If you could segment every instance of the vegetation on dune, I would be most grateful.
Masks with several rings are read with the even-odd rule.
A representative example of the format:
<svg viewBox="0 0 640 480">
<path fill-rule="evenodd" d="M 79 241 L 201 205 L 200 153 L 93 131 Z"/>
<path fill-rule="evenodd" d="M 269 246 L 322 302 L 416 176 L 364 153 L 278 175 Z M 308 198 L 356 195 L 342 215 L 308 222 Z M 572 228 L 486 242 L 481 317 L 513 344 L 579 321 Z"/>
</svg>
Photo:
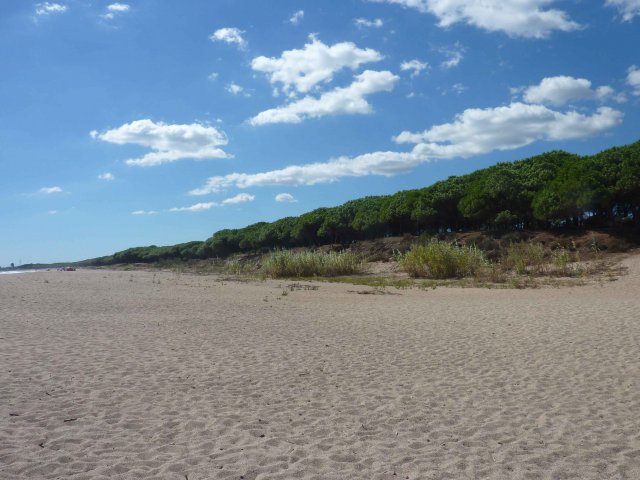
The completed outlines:
<svg viewBox="0 0 640 480">
<path fill-rule="evenodd" d="M 539 273 L 543 272 L 545 264 L 545 247 L 540 243 L 519 242 L 517 243 L 511 243 L 508 248 L 506 257 L 503 262 L 504 266 L 515 271 L 518 274 L 523 274 L 528 272 Z"/>
<path fill-rule="evenodd" d="M 358 273 L 362 262 L 357 256 L 348 251 L 338 252 L 332 252 L 306 251 L 296 252 L 284 250 L 277 250 L 267 256 L 262 266 L 262 271 L 266 276 L 274 278 L 326 276 L 348 275 Z"/>
<path fill-rule="evenodd" d="M 434 239 L 423 245 L 413 245 L 410 250 L 403 254 L 398 254 L 397 259 L 400 267 L 412 277 L 421 277 L 437 279 L 458 278 L 472 276 L 481 268 L 490 264 L 484 254 L 476 246 L 461 246 L 443 241 Z"/>
<path fill-rule="evenodd" d="M 561 151 L 554 151 L 520 161 L 503 163 L 462 176 L 452 177 L 421 189 L 402 191 L 392 195 L 360 198 L 332 208 L 320 208 L 296 217 L 288 217 L 270 223 L 262 222 L 239 229 L 220 230 L 204 242 L 193 242 L 167 247 L 137 247 L 84 263 L 99 265 L 224 257 L 237 253 L 260 252 L 297 247 L 305 247 L 337 243 L 343 244 L 388 236 L 467 230 L 499 231 L 562 228 L 591 228 L 623 224 L 640 226 L 640 141 L 630 145 L 610 149 L 594 155 L 582 157 Z"/>
</svg>

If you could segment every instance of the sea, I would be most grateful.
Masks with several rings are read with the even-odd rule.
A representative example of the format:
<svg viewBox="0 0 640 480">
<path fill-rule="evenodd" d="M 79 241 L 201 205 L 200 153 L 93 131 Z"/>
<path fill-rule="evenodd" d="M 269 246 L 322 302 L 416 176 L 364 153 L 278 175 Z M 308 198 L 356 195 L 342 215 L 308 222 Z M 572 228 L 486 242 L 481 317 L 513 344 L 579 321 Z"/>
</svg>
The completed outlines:
<svg viewBox="0 0 640 480">
<path fill-rule="evenodd" d="M 40 271 L 47 271 L 45 270 L 10 270 L 8 271 L 0 271 L 0 275 L 17 274 L 28 273 L 32 273 Z"/>
</svg>

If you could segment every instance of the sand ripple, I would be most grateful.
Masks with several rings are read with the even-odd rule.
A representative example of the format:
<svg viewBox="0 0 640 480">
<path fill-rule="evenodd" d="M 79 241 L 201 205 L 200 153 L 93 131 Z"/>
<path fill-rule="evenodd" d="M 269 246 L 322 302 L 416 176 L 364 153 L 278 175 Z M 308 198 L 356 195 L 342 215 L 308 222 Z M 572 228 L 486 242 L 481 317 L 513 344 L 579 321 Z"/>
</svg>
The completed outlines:
<svg viewBox="0 0 640 480">
<path fill-rule="evenodd" d="M 349 291 L 360 287 L 320 284 L 318 290 L 287 290 L 284 282 L 228 283 L 212 277 L 106 271 L 51 272 L 0 277 L 0 479 L 215 479 L 640 479 L 640 257 L 629 259 L 630 274 L 615 282 L 591 287 L 518 291 L 461 289 L 401 290 L 399 295 L 356 295 Z"/>
</svg>

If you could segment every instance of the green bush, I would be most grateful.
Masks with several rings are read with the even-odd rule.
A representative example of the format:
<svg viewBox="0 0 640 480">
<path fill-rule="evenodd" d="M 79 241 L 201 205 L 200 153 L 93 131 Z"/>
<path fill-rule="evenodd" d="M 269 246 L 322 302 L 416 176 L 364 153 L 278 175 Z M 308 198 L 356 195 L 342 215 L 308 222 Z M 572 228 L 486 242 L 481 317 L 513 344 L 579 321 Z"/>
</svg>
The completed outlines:
<svg viewBox="0 0 640 480">
<path fill-rule="evenodd" d="M 273 278 L 326 276 L 345 275 L 357 273 L 360 269 L 361 261 L 357 256 L 350 252 L 345 251 L 341 252 L 330 252 L 326 253 L 315 251 L 309 251 L 295 252 L 284 250 L 278 250 L 271 253 L 264 261 L 262 271 L 268 276 Z"/>
<path fill-rule="evenodd" d="M 397 259 L 401 268 L 412 277 L 424 277 L 438 279 L 472 276 L 482 267 L 488 265 L 488 261 L 480 249 L 474 246 L 460 246 L 437 240 L 432 240 L 422 245 L 413 245 L 407 253 L 397 255 Z"/>
</svg>

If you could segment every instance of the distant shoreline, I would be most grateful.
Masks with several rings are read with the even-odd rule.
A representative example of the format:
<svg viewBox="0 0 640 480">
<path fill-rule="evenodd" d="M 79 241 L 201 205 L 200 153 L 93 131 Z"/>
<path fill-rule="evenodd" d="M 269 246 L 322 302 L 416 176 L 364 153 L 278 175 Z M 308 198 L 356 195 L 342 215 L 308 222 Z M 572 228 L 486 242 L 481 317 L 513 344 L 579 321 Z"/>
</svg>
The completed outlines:
<svg viewBox="0 0 640 480">
<path fill-rule="evenodd" d="M 47 271 L 47 269 L 41 269 L 37 270 L 16 270 L 0 271 L 0 275 L 16 274 L 25 273 L 33 273 L 43 271 Z"/>
</svg>

